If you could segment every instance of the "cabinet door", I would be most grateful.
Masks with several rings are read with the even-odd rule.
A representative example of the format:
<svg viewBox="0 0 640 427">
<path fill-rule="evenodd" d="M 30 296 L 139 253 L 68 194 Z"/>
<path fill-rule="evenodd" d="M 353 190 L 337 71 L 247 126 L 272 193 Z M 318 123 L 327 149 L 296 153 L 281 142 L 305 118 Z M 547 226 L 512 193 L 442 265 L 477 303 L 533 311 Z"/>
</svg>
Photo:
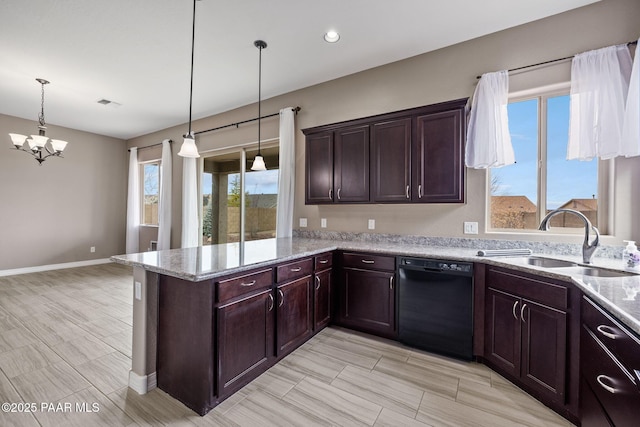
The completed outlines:
<svg viewBox="0 0 640 427">
<path fill-rule="evenodd" d="M 463 160 L 464 108 L 459 108 L 453 110 L 419 116 L 416 119 L 416 135 L 413 146 L 413 169 L 414 173 L 412 198 L 414 202 L 439 203 L 464 203 L 464 173 Z"/>
<path fill-rule="evenodd" d="M 291 351 L 306 340 L 312 333 L 312 317 L 313 313 L 312 298 L 311 276 L 307 276 L 300 279 L 277 286 L 277 315 L 276 319 L 277 327 L 277 349 L 279 357 Z"/>
<path fill-rule="evenodd" d="M 371 146 L 371 178 L 372 185 L 371 196 L 372 202 L 397 202 L 406 203 L 410 202 L 411 176 L 411 117 L 372 125 Z"/>
<path fill-rule="evenodd" d="M 333 203 L 333 132 L 324 132 L 322 133 L 310 135 L 306 137 L 306 150 L 305 155 L 306 159 L 305 204 Z"/>
<path fill-rule="evenodd" d="M 314 293 L 314 331 L 317 332 L 329 324 L 331 316 L 331 284 L 332 270 L 328 269 L 315 274 Z"/>
<path fill-rule="evenodd" d="M 567 316 L 565 312 L 541 305 L 522 298 L 519 314 L 521 318 L 522 336 L 522 364 L 521 377 L 524 383 L 539 390 L 559 403 L 564 403 L 566 372 L 567 338 Z"/>
<path fill-rule="evenodd" d="M 334 179 L 335 201 L 339 203 L 344 202 L 352 203 L 357 202 L 369 202 L 369 125 L 363 125 L 335 131 Z"/>
<path fill-rule="evenodd" d="M 485 327 L 485 358 L 492 364 L 515 377 L 519 377 L 520 371 L 521 350 L 520 345 L 521 341 L 520 312 L 520 299 L 516 296 L 488 287 L 486 294 Z"/>
<path fill-rule="evenodd" d="M 219 396 L 225 396 L 235 391 L 259 375 L 268 368 L 274 355 L 274 307 L 275 303 L 272 291 L 268 290 L 245 299 L 222 306 L 218 310 L 218 373 L 219 377 L 218 386 Z"/>
<path fill-rule="evenodd" d="M 395 273 L 372 271 L 349 268 L 343 268 L 342 279 L 339 300 L 339 311 L 340 323 L 349 327 L 387 337 L 394 338 L 396 330 L 395 313 L 395 293 L 393 283 Z"/>
</svg>

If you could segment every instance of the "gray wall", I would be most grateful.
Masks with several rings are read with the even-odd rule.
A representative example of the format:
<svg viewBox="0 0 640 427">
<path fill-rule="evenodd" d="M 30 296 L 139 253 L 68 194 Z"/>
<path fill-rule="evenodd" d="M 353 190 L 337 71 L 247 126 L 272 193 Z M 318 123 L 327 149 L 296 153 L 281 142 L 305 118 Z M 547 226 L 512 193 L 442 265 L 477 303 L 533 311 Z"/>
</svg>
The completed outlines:
<svg viewBox="0 0 640 427">
<path fill-rule="evenodd" d="M 585 51 L 637 39 L 640 35 L 640 2 L 636 0 L 605 0 L 588 6 L 429 53 L 286 94 L 263 101 L 263 111 L 267 114 L 288 106 L 301 106 L 302 110 L 296 118 L 296 178 L 294 227 L 301 216 L 309 219 L 309 229 L 320 229 L 320 218 L 328 218 L 328 230 L 367 232 L 367 218 L 376 219 L 376 232 L 436 236 L 463 236 L 463 221 L 477 221 L 480 225 L 479 237 L 513 239 L 523 239 L 521 234 L 485 233 L 487 176 L 485 171 L 467 170 L 467 203 L 463 205 L 378 205 L 304 206 L 304 137 L 300 129 L 381 113 L 471 96 L 475 86 L 477 74 L 516 67 L 572 55 Z M 608 244 L 621 244 L 622 238 L 640 240 L 640 221 L 633 220 L 632 207 L 640 207 L 640 192 L 632 187 L 633 182 L 640 182 L 640 158 L 615 160 L 614 201 L 615 229 L 603 241 Z M 181 222 L 181 188 L 182 160 L 176 156 L 186 125 L 146 135 L 127 142 L 129 146 L 145 146 L 171 137 L 174 141 L 174 193 L 172 247 L 179 247 Z M 201 151 L 256 141 L 256 123 L 197 137 Z M 511 79 L 512 89 L 521 90 L 541 84 L 569 82 L 569 63 L 559 65 L 521 73 Z M 256 116 L 257 106 L 252 105 L 197 121 L 193 125 L 195 130 L 207 129 Z M 576 236 L 554 236 L 550 233 L 531 233 L 525 239 L 576 242 Z M 263 139 L 277 138 L 277 118 L 263 121 Z"/>
<path fill-rule="evenodd" d="M 70 129 L 48 125 L 47 135 L 69 141 L 62 158 L 48 158 L 41 166 L 29 155 L 13 149 L 7 134 L 11 132 L 26 134 L 36 133 L 38 121 L 0 115 L 0 138 L 4 141 L 0 150 L 0 270 L 106 258 L 125 251 L 126 196 L 127 190 L 127 154 L 125 141 Z M 95 246 L 96 252 L 90 253 L 90 246 Z"/>
</svg>

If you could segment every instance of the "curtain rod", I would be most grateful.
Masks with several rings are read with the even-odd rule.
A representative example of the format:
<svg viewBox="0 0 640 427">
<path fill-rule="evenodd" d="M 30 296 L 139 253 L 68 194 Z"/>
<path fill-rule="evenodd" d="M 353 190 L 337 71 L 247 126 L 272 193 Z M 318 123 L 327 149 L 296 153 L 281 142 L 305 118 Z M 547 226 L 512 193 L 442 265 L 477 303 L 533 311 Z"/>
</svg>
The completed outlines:
<svg viewBox="0 0 640 427">
<path fill-rule="evenodd" d="M 539 66 L 568 60 L 573 58 L 576 55 L 572 55 L 567 57 L 551 60 L 538 63 L 519 67 L 507 70 L 509 71 L 507 72 L 512 72 Z M 627 46 L 637 44 L 637 41 L 632 41 L 627 43 Z M 481 76 L 476 76 L 477 80 L 481 78 Z"/>
<path fill-rule="evenodd" d="M 139 151 L 140 150 L 150 148 L 157 146 L 162 145 L 164 141 L 159 143 L 158 143 L 142 147 L 137 147 Z M 173 141 L 170 139 L 167 141 L 171 144 Z M 130 149 L 126 150 L 129 152 L 132 150 Z"/>
<path fill-rule="evenodd" d="M 277 112 L 272 114 L 245 120 L 234 123 L 229 124 L 206 130 L 194 132 L 195 135 L 197 135 L 222 129 L 235 126 L 236 128 L 240 125 L 261 119 L 272 117 L 279 115 L 281 113 Z M 297 114 L 301 109 L 301 107 L 292 107 L 293 112 L 297 115 Z"/>
</svg>

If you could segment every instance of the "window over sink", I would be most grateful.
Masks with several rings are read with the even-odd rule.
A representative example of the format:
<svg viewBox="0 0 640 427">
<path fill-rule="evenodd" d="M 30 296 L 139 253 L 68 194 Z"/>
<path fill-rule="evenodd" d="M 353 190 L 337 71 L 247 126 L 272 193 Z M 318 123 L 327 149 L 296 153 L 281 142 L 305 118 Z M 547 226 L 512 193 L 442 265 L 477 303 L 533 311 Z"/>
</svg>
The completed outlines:
<svg viewBox="0 0 640 427">
<path fill-rule="evenodd" d="M 568 91 L 535 94 L 527 97 L 511 99 L 508 108 L 509 127 L 516 160 L 515 164 L 489 170 L 488 211 L 488 228 L 493 231 L 503 230 L 520 231 L 536 230 L 542 219 L 549 211 L 559 208 L 567 208 L 582 212 L 603 234 L 607 232 L 607 183 L 610 166 L 609 162 L 596 159 L 589 161 L 566 160 L 569 125 L 570 104 Z M 551 221 L 551 227 L 557 230 L 563 228 L 570 232 L 582 233 L 583 223 L 574 215 L 558 214 Z"/>
</svg>

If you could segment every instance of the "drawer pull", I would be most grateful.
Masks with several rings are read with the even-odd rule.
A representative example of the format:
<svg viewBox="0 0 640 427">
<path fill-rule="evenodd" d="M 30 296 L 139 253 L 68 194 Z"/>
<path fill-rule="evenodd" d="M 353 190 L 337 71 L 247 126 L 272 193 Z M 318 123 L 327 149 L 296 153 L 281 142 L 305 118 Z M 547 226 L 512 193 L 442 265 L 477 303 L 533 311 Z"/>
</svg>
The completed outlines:
<svg viewBox="0 0 640 427">
<path fill-rule="evenodd" d="M 327 264 L 328 262 L 328 260 L 319 260 L 319 263 L 322 264 Z"/>
<path fill-rule="evenodd" d="M 599 325 L 597 328 L 598 332 L 599 332 L 606 337 L 611 339 L 613 340 L 617 339 L 617 335 L 611 331 L 614 329 L 610 327 L 605 325 Z"/>
<path fill-rule="evenodd" d="M 338 188 L 337 192 L 337 196 L 338 200 L 341 200 L 341 194 L 340 196 L 341 188 Z"/>
<path fill-rule="evenodd" d="M 240 283 L 240 286 L 249 287 L 249 286 L 253 286 L 256 282 L 256 280 L 254 280 L 248 283 Z"/>
<path fill-rule="evenodd" d="M 317 276 L 315 277 L 317 284 L 318 285 L 314 288 L 317 290 L 319 290 L 321 285 L 321 281 L 319 276 Z"/>
<path fill-rule="evenodd" d="M 598 375 L 596 379 L 600 386 L 610 393 L 614 394 L 618 392 L 615 388 L 608 385 L 603 382 L 603 378 L 609 381 L 612 381 L 611 378 L 604 375 Z"/>
<path fill-rule="evenodd" d="M 409 199 L 410 199 L 410 192 L 409 194 L 410 187 L 408 184 L 406 187 L 406 198 Z"/>
<path fill-rule="evenodd" d="M 389 289 L 392 290 L 393 290 L 393 286 L 394 276 L 391 276 L 389 280 Z"/>
<path fill-rule="evenodd" d="M 370 260 L 362 259 L 362 261 L 361 259 L 362 263 L 369 264 L 374 264 L 375 262 L 374 260 Z"/>
<path fill-rule="evenodd" d="M 297 267 L 295 268 L 291 268 L 290 271 L 293 272 L 298 272 L 302 270 L 302 268 L 301 267 Z"/>
<path fill-rule="evenodd" d="M 422 186 L 420 183 L 418 186 L 418 196 L 421 200 L 422 196 Z"/>
<path fill-rule="evenodd" d="M 333 190 L 331 189 L 329 189 L 329 199 L 332 200 L 333 200 Z"/>
<path fill-rule="evenodd" d="M 523 323 L 526 323 L 526 321 L 523 315 L 525 309 L 527 305 L 526 303 L 522 305 L 520 312 L 520 317 Z"/>
<path fill-rule="evenodd" d="M 517 304 L 518 306 L 519 301 L 516 300 L 513 306 L 512 312 L 513 316 L 517 321 L 518 318 L 516 312 Z"/>
<path fill-rule="evenodd" d="M 268 295 L 270 299 L 270 305 L 268 309 L 268 312 L 272 311 L 274 307 L 274 298 L 272 294 L 271 293 Z"/>
</svg>

